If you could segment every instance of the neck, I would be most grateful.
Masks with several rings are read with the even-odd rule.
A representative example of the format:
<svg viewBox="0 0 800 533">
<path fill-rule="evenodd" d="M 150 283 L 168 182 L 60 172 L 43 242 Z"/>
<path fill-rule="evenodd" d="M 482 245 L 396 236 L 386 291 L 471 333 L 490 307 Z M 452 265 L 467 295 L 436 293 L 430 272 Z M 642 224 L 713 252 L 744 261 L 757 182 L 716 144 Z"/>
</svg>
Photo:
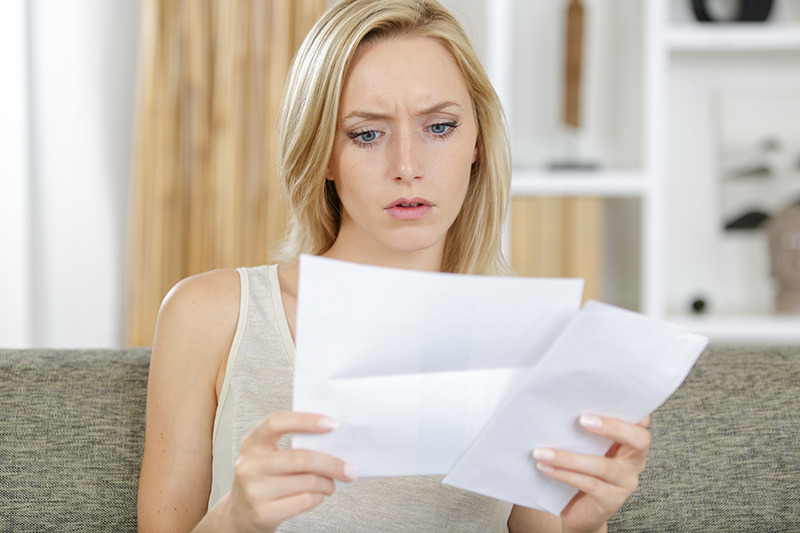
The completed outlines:
<svg viewBox="0 0 800 533">
<path fill-rule="evenodd" d="M 349 246 L 346 241 L 338 238 L 331 248 L 321 256 L 363 264 L 413 270 L 436 272 L 441 271 L 444 241 L 426 249 L 410 251 L 382 250 L 366 250 L 362 247 Z"/>
</svg>

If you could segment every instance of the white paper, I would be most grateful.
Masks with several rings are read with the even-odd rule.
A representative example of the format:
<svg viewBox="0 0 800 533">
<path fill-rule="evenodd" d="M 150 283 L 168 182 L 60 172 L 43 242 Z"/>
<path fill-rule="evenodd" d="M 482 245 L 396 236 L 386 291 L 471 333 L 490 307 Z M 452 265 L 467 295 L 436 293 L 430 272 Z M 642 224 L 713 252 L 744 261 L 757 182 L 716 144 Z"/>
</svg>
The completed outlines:
<svg viewBox="0 0 800 533">
<path fill-rule="evenodd" d="M 578 314 L 582 285 L 580 280 L 471 276 L 420 272 L 359 265 L 304 255 L 300 264 L 294 410 L 328 415 L 342 422 L 340 429 L 324 435 L 295 434 L 292 446 L 329 453 L 355 466 L 361 478 L 396 475 L 448 474 L 443 482 L 510 502 L 559 514 L 576 492 L 572 487 L 551 480 L 538 471 L 530 454 L 534 448 L 545 447 L 602 455 L 612 443 L 583 431 L 576 423 L 580 414 L 596 414 L 636 422 L 662 404 L 681 383 L 708 342 L 706 338 L 613 306 L 591 302 Z"/>
<path fill-rule="evenodd" d="M 581 413 L 608 416 L 634 423 L 639 421 L 658 407 L 678 388 L 707 344 L 708 339 L 631 312 L 596 302 L 588 302 L 520 387 L 494 414 L 482 433 L 444 480 L 448 484 L 535 509 L 542 509 L 558 515 L 577 492 L 574 488 L 548 478 L 536 469 L 531 454 L 532 449 L 542 447 L 598 455 L 604 455 L 612 443 L 585 431 L 576 423 Z"/>
<path fill-rule="evenodd" d="M 353 464 L 361 477 L 447 473 L 480 432 L 505 395 L 523 380 L 579 309 L 583 282 L 575 279 L 541 279 L 453 275 L 367 266 L 303 255 L 300 264 L 293 410 L 328 415 L 342 422 L 339 430 L 323 435 L 293 435 L 293 447 L 323 451 Z"/>
</svg>

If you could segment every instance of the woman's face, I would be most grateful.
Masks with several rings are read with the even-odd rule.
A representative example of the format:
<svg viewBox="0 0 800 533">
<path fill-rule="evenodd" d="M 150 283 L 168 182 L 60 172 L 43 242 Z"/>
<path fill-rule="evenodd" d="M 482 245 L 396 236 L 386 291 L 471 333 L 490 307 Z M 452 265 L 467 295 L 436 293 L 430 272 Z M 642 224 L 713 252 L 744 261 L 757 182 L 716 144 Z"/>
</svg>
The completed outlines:
<svg viewBox="0 0 800 533">
<path fill-rule="evenodd" d="M 372 42 L 361 46 L 355 55 L 343 88 L 332 155 L 327 178 L 334 181 L 342 206 L 342 221 L 335 248 L 349 251 L 350 259 L 383 263 L 400 254 L 424 254 L 440 262 L 447 232 L 461 209 L 469 183 L 471 167 L 478 155 L 476 119 L 466 83 L 451 53 L 435 39 L 422 37 L 405 37 Z"/>
</svg>

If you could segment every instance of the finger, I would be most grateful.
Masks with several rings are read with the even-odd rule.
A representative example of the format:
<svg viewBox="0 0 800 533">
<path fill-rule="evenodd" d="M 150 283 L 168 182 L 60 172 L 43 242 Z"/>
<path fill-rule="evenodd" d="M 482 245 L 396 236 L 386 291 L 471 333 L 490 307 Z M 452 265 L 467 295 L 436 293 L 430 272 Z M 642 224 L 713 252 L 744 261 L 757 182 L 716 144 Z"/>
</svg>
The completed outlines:
<svg viewBox="0 0 800 533">
<path fill-rule="evenodd" d="M 538 448 L 533 451 L 533 456 L 538 462 L 536 467 L 545 472 L 549 472 L 553 469 L 567 470 L 575 473 L 597 478 L 605 482 L 616 486 L 630 489 L 636 487 L 638 483 L 638 470 L 632 466 L 626 467 L 626 463 L 604 457 L 594 456 L 544 448 Z"/>
<path fill-rule="evenodd" d="M 349 482 L 357 479 L 357 474 L 354 468 L 340 459 L 320 452 L 300 449 L 286 449 L 271 455 L 270 460 L 274 462 L 273 474 L 282 475 L 301 473 L 310 473 Z"/>
<path fill-rule="evenodd" d="M 565 483 L 573 487 L 592 498 L 601 509 L 602 512 L 609 515 L 619 509 L 636 487 L 630 488 L 624 488 L 606 482 L 596 477 L 568 470 L 560 469 L 551 469 L 553 470 L 542 469 L 542 473 L 549 478 Z"/>
<path fill-rule="evenodd" d="M 329 496 L 333 494 L 335 490 L 335 484 L 330 478 L 311 474 L 301 474 L 303 475 L 282 476 L 263 478 L 257 483 L 250 487 L 249 490 L 252 496 L 264 500 L 275 500 L 302 493 L 318 493 L 324 496 Z"/>
<path fill-rule="evenodd" d="M 645 455 L 650 445 L 650 433 L 646 428 L 641 425 L 633 424 L 616 419 L 610 418 L 600 417 L 592 415 L 581 415 L 579 421 L 582 427 L 589 432 L 609 439 L 621 445 L 627 446 L 637 452 L 637 455 Z M 642 421 L 649 420 L 649 417 Z"/>
<path fill-rule="evenodd" d="M 326 433 L 339 427 L 338 421 L 321 415 L 307 413 L 287 412 L 273 412 L 263 419 L 243 441 L 242 448 L 254 445 L 263 445 L 275 449 L 280 438 L 287 433 Z"/>
<path fill-rule="evenodd" d="M 300 449 L 285 449 L 277 451 L 252 452 L 245 456 L 240 456 L 234 467 L 235 474 L 243 478 L 256 478 L 264 476 L 286 476 L 300 474 L 310 474 L 348 482 L 354 481 L 357 477 L 355 469 L 338 458 L 319 452 Z"/>
<path fill-rule="evenodd" d="M 290 496 L 269 502 L 269 503 L 258 507 L 255 519 L 256 524 L 263 529 L 274 530 L 284 521 L 295 516 L 312 509 L 324 501 L 324 495 L 317 493 L 310 493 L 306 492 Z"/>
</svg>

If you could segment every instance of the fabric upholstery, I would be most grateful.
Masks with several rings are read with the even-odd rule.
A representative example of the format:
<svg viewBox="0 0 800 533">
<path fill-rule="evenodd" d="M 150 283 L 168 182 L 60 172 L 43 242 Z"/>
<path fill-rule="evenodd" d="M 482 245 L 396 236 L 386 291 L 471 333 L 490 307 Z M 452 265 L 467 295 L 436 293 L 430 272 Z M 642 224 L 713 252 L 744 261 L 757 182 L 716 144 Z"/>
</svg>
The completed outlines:
<svg viewBox="0 0 800 533">
<path fill-rule="evenodd" d="M 48 531 L 71 532 L 105 531 L 109 532 L 136 531 L 136 502 L 144 434 L 144 415 L 149 354 L 147 348 L 119 351 L 97 350 L 58 350 L 0 351 L 0 531 Z"/>
<path fill-rule="evenodd" d="M 610 531 L 631 532 L 765 531 L 800 532 L 800 347 L 711 347 L 703 354 L 681 389 L 652 416 L 653 443 L 640 488 L 610 523 Z M 0 350 L 0 531 L 136 531 L 136 498 L 144 432 L 144 414 L 149 350 L 143 349 L 115 350 Z"/>
<path fill-rule="evenodd" d="M 753 348 L 713 346 L 704 353 L 680 389 L 651 418 L 652 444 L 647 467 L 640 481 L 640 488 L 610 523 L 610 531 L 643 532 L 657 531 L 688 532 L 712 531 L 779 532 L 800 531 L 800 348 L 773 347 Z"/>
</svg>

